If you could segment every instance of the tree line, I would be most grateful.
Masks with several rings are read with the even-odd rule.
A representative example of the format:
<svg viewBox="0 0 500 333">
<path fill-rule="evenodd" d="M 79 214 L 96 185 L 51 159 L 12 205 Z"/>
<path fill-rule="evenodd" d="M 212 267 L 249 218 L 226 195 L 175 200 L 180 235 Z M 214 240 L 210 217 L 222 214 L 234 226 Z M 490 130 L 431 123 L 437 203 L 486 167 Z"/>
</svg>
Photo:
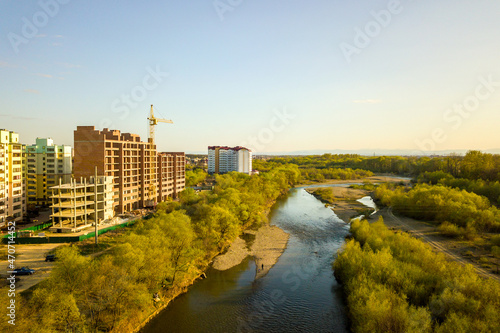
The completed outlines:
<svg viewBox="0 0 500 333">
<path fill-rule="evenodd" d="M 417 177 L 417 183 L 428 183 L 434 185 L 440 184 L 446 186 L 460 189 L 475 193 L 489 199 L 491 203 L 498 205 L 500 202 L 500 181 L 489 181 L 481 179 L 456 178 L 449 173 L 442 171 L 437 171 L 433 172 L 425 172 Z"/>
<path fill-rule="evenodd" d="M 298 166 L 302 169 L 360 169 L 378 173 L 390 173 L 402 175 L 417 176 L 425 172 L 431 172 L 442 171 L 448 173 L 457 178 L 474 179 L 472 180 L 481 179 L 488 181 L 500 181 L 500 155 L 494 154 L 483 153 L 479 151 L 469 151 L 463 156 L 456 154 L 450 154 L 447 156 L 437 156 L 433 157 L 423 156 L 364 156 L 353 154 L 329 154 L 305 156 L 294 156 L 274 158 L 265 161 L 259 160 L 254 160 L 254 168 L 261 170 L 268 170 L 274 164 L 294 164 Z"/>
<path fill-rule="evenodd" d="M 375 198 L 380 201 L 383 205 L 393 207 L 394 211 L 406 216 L 421 220 L 432 221 L 439 223 L 450 223 L 473 235 L 476 231 L 487 232 L 500 232 L 500 213 L 499 209 L 491 205 L 487 198 L 467 191 L 440 185 L 419 184 L 409 189 L 404 187 L 385 184 L 376 188 L 374 192 Z"/>
<path fill-rule="evenodd" d="M 352 332 L 451 332 L 500 332 L 500 284 L 490 279 L 483 279 L 477 275 L 471 265 L 463 266 L 457 263 L 448 261 L 442 253 L 435 253 L 429 245 L 404 233 L 389 231 L 382 221 L 370 224 L 366 221 L 355 220 L 351 225 L 352 239 L 348 240 L 333 263 L 335 278 L 342 283 L 347 300 L 348 311 Z"/>
<path fill-rule="evenodd" d="M 127 234 L 116 238 L 114 246 L 110 250 L 95 258 L 83 256 L 77 246 L 63 246 L 56 251 L 57 260 L 49 277 L 37 286 L 30 297 L 18 297 L 17 302 L 17 318 L 15 327 L 8 326 L 6 319 L 0 322 L 0 331 L 23 332 L 27 331 L 40 332 L 66 331 L 73 332 L 122 332 L 133 331 L 154 309 L 153 294 L 158 293 L 162 300 L 174 295 L 196 278 L 204 271 L 215 255 L 225 250 L 244 228 L 257 227 L 266 221 L 269 210 L 279 196 L 285 193 L 300 178 L 300 172 L 296 166 L 281 166 L 265 174 L 251 176 L 238 173 L 232 173 L 216 176 L 215 190 L 198 193 L 188 188 L 181 193 L 179 202 L 166 202 L 158 204 L 157 211 L 152 218 L 140 220 Z M 0 294 L 0 304 L 7 304 L 7 289 L 1 289 Z"/>
</svg>

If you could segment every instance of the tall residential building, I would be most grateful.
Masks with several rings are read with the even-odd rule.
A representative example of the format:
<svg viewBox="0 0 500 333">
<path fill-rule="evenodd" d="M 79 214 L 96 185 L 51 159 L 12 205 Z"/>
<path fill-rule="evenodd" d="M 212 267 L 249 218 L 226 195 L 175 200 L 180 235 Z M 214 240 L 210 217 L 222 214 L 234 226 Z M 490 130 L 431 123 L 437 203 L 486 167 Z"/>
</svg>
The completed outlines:
<svg viewBox="0 0 500 333">
<path fill-rule="evenodd" d="M 158 181 L 159 185 L 158 202 L 165 201 L 170 198 L 177 198 L 179 192 L 185 189 L 185 166 L 186 162 L 184 153 L 174 152 L 164 152 L 158 154 Z"/>
<path fill-rule="evenodd" d="M 41 205 L 49 205 L 51 202 L 51 192 L 50 188 L 60 183 L 69 183 L 72 176 L 72 147 L 65 145 L 54 145 L 52 138 L 37 138 L 35 144 L 26 147 L 27 167 L 27 175 L 28 179 L 27 190 L 27 198 L 28 204 Z"/>
<path fill-rule="evenodd" d="M 25 193 L 26 189 L 25 170 L 25 163 L 24 146 L 19 143 L 19 135 L 14 132 L 2 129 L 0 132 L 0 225 L 4 225 L 7 220 L 11 219 L 16 221 L 21 220 L 26 211 L 26 198 Z"/>
<path fill-rule="evenodd" d="M 157 202 L 170 194 L 162 195 L 162 193 L 170 193 L 168 189 L 178 182 L 184 189 L 184 173 L 172 173 L 173 181 L 168 182 L 169 177 L 160 177 L 164 172 L 159 171 L 156 146 L 149 142 L 142 142 L 137 134 L 123 133 L 117 130 L 110 130 L 105 127 L 102 131 L 96 130 L 94 126 L 78 126 L 74 134 L 74 178 L 82 177 L 87 178 L 94 174 L 94 167 L 97 167 L 97 175 L 111 176 L 113 180 L 113 202 L 114 212 L 119 214 L 141 208 L 154 206 Z M 182 163 L 184 167 L 184 154 L 181 152 Z M 178 174 L 183 179 L 176 179 Z M 175 192 L 172 188 L 172 197 Z M 163 183 L 164 178 L 167 183 Z"/>
<path fill-rule="evenodd" d="M 208 146 L 208 173 L 224 173 L 234 171 L 244 173 L 251 174 L 252 170 L 252 154 L 251 150 L 244 147 L 236 146 L 238 147 L 216 146 Z"/>
</svg>

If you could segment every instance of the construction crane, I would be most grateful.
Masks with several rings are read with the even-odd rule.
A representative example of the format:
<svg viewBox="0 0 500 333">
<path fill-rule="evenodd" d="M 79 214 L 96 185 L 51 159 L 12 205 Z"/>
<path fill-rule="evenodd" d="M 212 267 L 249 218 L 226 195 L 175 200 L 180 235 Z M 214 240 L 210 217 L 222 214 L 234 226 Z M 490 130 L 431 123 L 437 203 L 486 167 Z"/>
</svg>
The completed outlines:
<svg viewBox="0 0 500 333">
<path fill-rule="evenodd" d="M 173 124 L 172 120 L 157 118 L 154 115 L 153 105 L 151 105 L 150 113 L 150 117 L 148 118 L 149 122 L 149 142 L 151 146 L 151 153 L 155 144 L 155 126 L 160 122 Z M 156 169 L 152 164 L 150 159 L 150 182 L 148 190 L 149 194 L 149 200 L 145 201 L 147 206 L 154 206 L 155 199 L 151 199 L 155 197 L 156 187 L 155 185 L 156 181 Z M 156 155 L 155 160 L 156 162 Z"/>
<path fill-rule="evenodd" d="M 151 138 L 151 143 L 154 144 L 155 142 L 155 126 L 160 122 L 173 124 L 173 121 L 171 120 L 156 118 L 154 115 L 153 105 L 151 105 L 150 116 L 151 117 L 147 118 L 149 121 L 149 131 L 150 129 L 149 136 L 150 140 Z"/>
</svg>

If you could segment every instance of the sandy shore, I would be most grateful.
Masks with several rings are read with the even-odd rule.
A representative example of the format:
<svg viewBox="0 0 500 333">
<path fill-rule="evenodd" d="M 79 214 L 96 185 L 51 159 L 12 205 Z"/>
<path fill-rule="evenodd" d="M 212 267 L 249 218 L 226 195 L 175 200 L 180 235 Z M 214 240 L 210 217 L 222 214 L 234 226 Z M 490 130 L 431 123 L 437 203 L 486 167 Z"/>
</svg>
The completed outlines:
<svg viewBox="0 0 500 333">
<path fill-rule="evenodd" d="M 256 264 L 256 279 L 265 276 L 278 260 L 286 248 L 289 237 L 289 235 L 277 226 L 271 226 L 267 225 L 260 228 L 255 234 L 255 239 L 249 251 L 246 245 L 246 242 L 238 237 L 232 244 L 227 252 L 219 256 L 214 260 L 213 267 L 218 270 L 226 270 L 239 264 L 249 255 L 254 257 Z"/>
<path fill-rule="evenodd" d="M 333 200 L 326 200 L 317 196 L 322 202 L 325 202 L 333 206 L 332 209 L 339 218 L 348 224 L 352 218 L 362 214 L 367 208 L 366 206 L 356 201 L 357 200 L 369 195 L 369 191 L 364 190 L 360 189 L 356 189 L 340 187 L 328 187 L 332 192 L 333 196 Z M 306 191 L 314 195 L 314 192 L 319 188 L 307 188 Z"/>
<path fill-rule="evenodd" d="M 246 246 L 246 242 L 242 239 L 238 237 L 231 245 L 227 252 L 221 255 L 217 256 L 214 260 L 213 264 L 213 268 L 223 271 L 233 267 L 242 262 L 250 253 Z"/>
</svg>

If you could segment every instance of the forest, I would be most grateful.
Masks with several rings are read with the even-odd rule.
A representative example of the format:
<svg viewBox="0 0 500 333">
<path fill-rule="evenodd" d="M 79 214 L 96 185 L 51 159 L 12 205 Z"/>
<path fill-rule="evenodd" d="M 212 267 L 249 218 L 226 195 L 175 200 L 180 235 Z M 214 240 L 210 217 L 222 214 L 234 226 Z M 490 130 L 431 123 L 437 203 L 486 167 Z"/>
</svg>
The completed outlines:
<svg viewBox="0 0 500 333">
<path fill-rule="evenodd" d="M 371 224 L 366 221 L 355 220 L 350 227 L 353 239 L 348 240 L 333 263 L 335 277 L 342 284 L 347 304 L 352 332 L 451 332 L 500 332 L 500 286 L 496 281 L 479 277 L 471 265 L 464 266 L 450 261 L 441 253 L 435 253 L 429 245 L 404 233 L 391 231 L 387 229 L 382 220 Z"/>
<path fill-rule="evenodd" d="M 254 168 L 258 170 L 270 170 L 274 165 L 295 164 L 302 170 L 307 169 L 359 169 L 369 171 L 375 173 L 389 173 L 416 177 L 426 172 L 431 172 L 442 171 L 450 174 L 456 178 L 463 178 L 471 180 L 481 179 L 485 181 L 500 181 L 500 155 L 489 154 L 471 150 L 463 156 L 456 154 L 452 154 L 445 156 L 435 156 L 431 157 L 423 156 L 365 156 L 349 154 L 328 154 L 312 156 L 293 156 L 272 158 L 265 161 L 259 160 L 254 160 Z"/>
<path fill-rule="evenodd" d="M 49 332 L 58 331 L 81 332 L 130 332 L 156 309 L 152 295 L 157 292 L 162 300 L 166 300 L 178 293 L 200 276 L 214 257 L 221 252 L 246 228 L 256 228 L 267 221 L 267 214 L 274 202 L 299 180 L 300 172 L 296 166 L 286 165 L 260 175 L 249 176 L 244 174 L 232 173 L 216 176 L 215 190 L 198 193 L 188 188 L 181 194 L 179 202 L 166 202 L 158 204 L 157 211 L 152 218 L 140 220 L 127 233 L 116 238 L 112 247 L 94 258 L 81 254 L 81 247 L 74 245 L 59 247 L 56 253 L 57 260 L 49 277 L 36 286 L 24 297 L 17 297 L 17 317 L 14 332 Z M 0 292 L 0 304 L 8 304 L 7 290 L 3 288 Z M 8 321 L 4 320 L 0 322 L 0 332 L 12 331 L 12 327 L 6 327 Z"/>
</svg>

